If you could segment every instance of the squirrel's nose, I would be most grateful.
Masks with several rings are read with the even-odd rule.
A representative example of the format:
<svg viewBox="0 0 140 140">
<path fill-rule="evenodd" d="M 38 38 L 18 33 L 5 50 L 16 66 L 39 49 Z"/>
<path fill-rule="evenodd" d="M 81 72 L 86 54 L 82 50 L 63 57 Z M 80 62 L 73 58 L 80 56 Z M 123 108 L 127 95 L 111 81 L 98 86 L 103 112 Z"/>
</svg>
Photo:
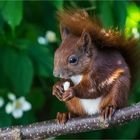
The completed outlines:
<svg viewBox="0 0 140 140">
<path fill-rule="evenodd" d="M 54 69 L 53 74 L 56 78 L 57 77 L 61 78 L 62 75 L 60 71 L 55 71 Z"/>
<path fill-rule="evenodd" d="M 53 74 L 55 77 L 59 77 L 59 74 L 57 72 L 53 71 Z"/>
<path fill-rule="evenodd" d="M 53 75 L 56 77 L 63 78 L 61 73 L 60 73 L 53 71 Z"/>
</svg>

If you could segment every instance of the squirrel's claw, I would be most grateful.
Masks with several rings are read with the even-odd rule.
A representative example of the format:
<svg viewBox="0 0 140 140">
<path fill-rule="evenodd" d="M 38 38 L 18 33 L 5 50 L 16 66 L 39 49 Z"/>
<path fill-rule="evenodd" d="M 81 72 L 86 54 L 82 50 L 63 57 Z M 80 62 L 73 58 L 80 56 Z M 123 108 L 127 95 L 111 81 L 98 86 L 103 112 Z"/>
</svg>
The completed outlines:
<svg viewBox="0 0 140 140">
<path fill-rule="evenodd" d="M 53 90 L 52 95 L 56 96 L 61 102 L 62 100 L 62 94 L 61 94 L 59 89 L 57 88 L 55 87 L 57 86 L 53 87 Z"/>
<path fill-rule="evenodd" d="M 113 106 L 109 106 L 105 107 L 105 108 L 101 110 L 101 117 L 105 120 L 109 119 L 110 121 L 111 119 L 114 114 L 116 110 L 117 109 Z"/>
<path fill-rule="evenodd" d="M 67 111 L 66 113 L 58 112 L 56 118 L 57 123 L 61 124 L 65 124 L 68 120 L 70 117 L 70 115 Z"/>
<path fill-rule="evenodd" d="M 74 97 L 74 93 L 72 88 L 71 88 L 65 92 L 62 96 L 62 100 L 65 101 L 67 101 L 73 98 Z"/>
<path fill-rule="evenodd" d="M 54 91 L 52 94 L 57 97 L 61 102 L 62 100 L 62 98 L 58 92 Z"/>
<path fill-rule="evenodd" d="M 56 87 L 59 91 L 62 95 L 64 93 L 64 89 L 62 85 L 56 85 Z"/>
<path fill-rule="evenodd" d="M 57 84 L 53 86 L 53 90 L 52 95 L 56 96 L 61 102 L 62 100 L 62 95 L 64 92 L 64 90 L 61 84 Z"/>
</svg>

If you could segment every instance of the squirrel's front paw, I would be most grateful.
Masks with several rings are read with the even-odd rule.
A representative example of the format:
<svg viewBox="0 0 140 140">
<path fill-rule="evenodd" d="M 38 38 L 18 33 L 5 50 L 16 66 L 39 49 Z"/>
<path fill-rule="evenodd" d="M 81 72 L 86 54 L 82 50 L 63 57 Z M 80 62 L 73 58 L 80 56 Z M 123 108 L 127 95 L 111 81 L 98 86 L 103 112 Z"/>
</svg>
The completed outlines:
<svg viewBox="0 0 140 140">
<path fill-rule="evenodd" d="M 109 119 L 109 121 L 114 114 L 116 110 L 116 107 L 112 106 L 114 105 L 110 105 L 102 109 L 101 110 L 100 114 L 103 119 L 105 120 Z"/>
<path fill-rule="evenodd" d="M 62 100 L 62 94 L 64 93 L 63 84 L 59 83 L 57 83 L 53 86 L 53 90 L 52 94 L 56 96 L 61 102 Z"/>
<path fill-rule="evenodd" d="M 66 90 L 62 96 L 62 100 L 64 101 L 67 101 L 73 98 L 74 96 L 74 90 L 71 88 L 70 87 L 67 91 Z"/>
</svg>

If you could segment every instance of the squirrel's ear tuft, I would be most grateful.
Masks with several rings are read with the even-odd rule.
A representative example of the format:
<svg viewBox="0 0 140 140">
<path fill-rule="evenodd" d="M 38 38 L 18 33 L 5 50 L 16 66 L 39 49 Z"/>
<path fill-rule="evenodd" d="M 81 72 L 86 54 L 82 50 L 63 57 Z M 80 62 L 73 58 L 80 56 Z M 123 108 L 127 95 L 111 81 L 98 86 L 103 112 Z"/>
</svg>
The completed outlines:
<svg viewBox="0 0 140 140">
<path fill-rule="evenodd" d="M 84 42 L 85 45 L 87 45 L 91 42 L 91 38 L 89 33 L 85 32 L 82 33 L 82 38 Z"/>
<path fill-rule="evenodd" d="M 64 40 L 70 33 L 69 29 L 65 26 L 61 26 L 60 24 L 60 31 L 62 40 Z"/>
<path fill-rule="evenodd" d="M 87 55 L 89 55 L 91 54 L 91 50 L 92 40 L 90 34 L 87 32 L 83 32 L 81 36 L 82 41 L 83 43 L 82 42 L 84 51 Z"/>
</svg>

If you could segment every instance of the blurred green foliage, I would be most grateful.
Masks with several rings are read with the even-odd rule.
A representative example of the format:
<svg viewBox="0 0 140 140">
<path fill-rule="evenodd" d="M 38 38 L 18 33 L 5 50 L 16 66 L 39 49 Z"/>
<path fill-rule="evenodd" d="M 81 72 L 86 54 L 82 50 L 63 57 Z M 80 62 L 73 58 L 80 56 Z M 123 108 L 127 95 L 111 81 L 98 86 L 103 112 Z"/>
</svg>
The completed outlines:
<svg viewBox="0 0 140 140">
<path fill-rule="evenodd" d="M 61 9 L 70 7 L 77 8 L 81 8 L 87 10 L 91 16 L 99 18 L 105 28 L 117 28 L 121 31 L 125 32 L 126 36 L 134 35 L 135 37 L 139 37 L 140 31 L 140 2 L 129 1 L 125 0 L 121 1 L 98 1 L 94 0 L 78 1 L 70 0 L 66 1 L 62 0 L 38 1 L 26 1 L 20 0 L 16 1 L 12 0 L 1 0 L 0 3 L 0 98 L 2 98 L 4 102 L 0 107 L 0 127 L 15 125 L 20 124 L 24 124 L 51 119 L 55 118 L 57 111 L 66 111 L 64 104 L 60 102 L 54 97 L 51 94 L 52 85 L 57 81 L 52 75 L 53 67 L 53 58 L 54 52 L 59 45 L 60 41 L 59 24 L 56 19 L 56 12 Z M 127 125 L 109 130 L 105 130 L 92 132 L 83 133 L 57 137 L 60 138 L 70 138 L 81 139 L 94 138 L 98 139 L 105 138 L 129 138 L 133 139 L 136 138 L 140 138 L 140 121 L 135 121 Z M 9 100 L 7 96 L 11 92 L 18 98 L 23 96 L 31 103 L 32 107 L 31 111 L 24 112 L 23 116 L 19 119 L 15 118 L 10 114 L 7 114 L 5 107 Z M 140 100 L 140 92 L 139 81 L 130 96 L 129 102 L 132 104 Z M 49 36 L 54 37 L 54 40 L 50 40 L 46 32 L 50 32 L 50 30 L 54 34 Z M 56 37 L 53 36 L 56 34 Z"/>
</svg>

